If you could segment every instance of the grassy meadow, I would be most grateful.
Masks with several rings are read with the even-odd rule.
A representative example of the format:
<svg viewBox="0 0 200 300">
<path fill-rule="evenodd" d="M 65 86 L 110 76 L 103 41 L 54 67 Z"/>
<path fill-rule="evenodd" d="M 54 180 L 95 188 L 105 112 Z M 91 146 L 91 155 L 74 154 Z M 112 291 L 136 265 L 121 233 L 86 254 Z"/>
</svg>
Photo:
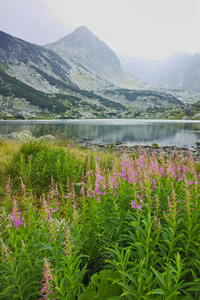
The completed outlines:
<svg viewBox="0 0 200 300">
<path fill-rule="evenodd" d="M 139 154 L 115 154 L 111 149 L 103 152 L 81 148 L 68 141 L 57 141 L 53 143 L 41 142 L 30 142 L 26 143 L 1 141 L 0 146 L 0 299 L 7 300 L 61 299 L 72 300 L 130 300 L 151 299 L 170 300 L 183 299 L 200 300 L 200 193 L 199 189 L 200 173 L 200 166 L 193 161 L 192 157 L 186 160 L 177 154 L 167 158 L 163 154 L 148 156 L 141 147 Z"/>
</svg>

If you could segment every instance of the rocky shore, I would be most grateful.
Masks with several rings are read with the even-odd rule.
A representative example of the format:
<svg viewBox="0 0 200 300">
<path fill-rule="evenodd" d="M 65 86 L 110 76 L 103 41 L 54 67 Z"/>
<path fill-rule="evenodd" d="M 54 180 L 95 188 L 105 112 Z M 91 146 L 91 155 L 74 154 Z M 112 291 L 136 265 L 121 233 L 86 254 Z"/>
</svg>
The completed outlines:
<svg viewBox="0 0 200 300">
<path fill-rule="evenodd" d="M 200 142 L 196 144 L 199 147 L 189 147 L 165 146 L 160 147 L 160 146 L 156 147 L 145 145 L 136 145 L 130 146 L 126 144 L 119 141 L 115 143 L 110 144 L 104 143 L 94 143 L 91 138 L 85 138 L 85 141 L 76 141 L 77 144 L 87 148 L 123 154 L 124 152 L 128 154 L 135 153 L 140 153 L 144 151 L 149 155 L 155 154 L 159 156 L 164 155 L 165 157 L 181 155 L 187 160 L 191 155 L 195 161 L 200 163 Z M 24 130 L 20 132 L 13 132 L 7 135 L 0 136 L 1 139 L 12 140 L 18 140 L 22 142 L 35 141 L 54 141 L 57 139 L 52 135 L 47 135 L 36 138 L 29 130 Z"/>
<path fill-rule="evenodd" d="M 200 150 L 199 148 L 191 147 L 192 148 L 184 147 L 170 146 L 154 147 L 146 145 L 138 145 L 128 146 L 128 145 L 121 142 L 117 142 L 114 144 L 92 143 L 87 141 L 82 145 L 87 148 L 101 150 L 119 153 L 124 153 L 124 152 L 129 154 L 134 153 L 140 153 L 144 151 L 149 155 L 155 154 L 159 156 L 161 154 L 167 157 L 172 156 L 182 155 L 186 159 L 192 156 L 196 162 L 200 162 Z"/>
</svg>

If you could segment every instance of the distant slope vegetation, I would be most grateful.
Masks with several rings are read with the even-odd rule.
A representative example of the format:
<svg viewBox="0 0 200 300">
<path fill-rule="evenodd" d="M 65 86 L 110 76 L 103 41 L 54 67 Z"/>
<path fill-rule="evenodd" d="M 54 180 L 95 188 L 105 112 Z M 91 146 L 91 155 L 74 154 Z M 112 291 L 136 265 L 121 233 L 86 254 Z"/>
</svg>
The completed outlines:
<svg viewBox="0 0 200 300">
<path fill-rule="evenodd" d="M 117 89 L 113 91 L 106 91 L 106 94 L 113 93 L 117 93 L 120 95 L 124 95 L 127 100 L 129 101 L 133 101 L 137 100 L 138 97 L 152 97 L 161 99 L 166 100 L 174 104 L 180 105 L 184 104 L 182 102 L 172 95 L 164 93 L 154 91 L 150 90 L 145 90 L 147 91 L 141 90 L 137 90 L 121 89 Z"/>
<path fill-rule="evenodd" d="M 112 95 L 116 96 L 117 95 L 119 99 L 121 98 L 124 104 L 125 103 L 129 105 L 129 106 L 141 108 L 149 108 L 153 109 L 168 108 L 174 106 L 184 106 L 183 102 L 179 100 L 171 94 L 163 93 L 157 91 L 147 90 L 146 91 L 142 90 L 117 89 L 115 90 L 109 90 L 105 91 L 105 96 L 108 97 Z"/>
<path fill-rule="evenodd" d="M 15 95 L 15 97 L 23 98 L 27 99 L 30 104 L 35 105 L 43 109 L 47 109 L 51 112 L 57 113 L 66 112 L 66 106 L 62 105 L 64 104 L 58 102 L 53 95 L 46 94 L 40 91 L 38 91 L 27 85 L 21 82 L 15 78 L 8 75 L 0 68 L 0 77 L 1 79 L 0 94 L 6 97 L 11 97 L 9 96 Z"/>
<path fill-rule="evenodd" d="M 47 94 L 40 91 L 36 90 L 29 86 L 21 82 L 15 78 L 10 76 L 4 72 L 4 71 L 0 66 L 0 77 L 1 81 L 0 90 L 0 95 L 6 97 L 10 97 L 13 95 L 19 98 L 26 99 L 31 105 L 35 105 L 43 110 L 47 110 L 56 114 L 64 113 L 67 110 L 69 110 L 69 105 L 66 104 L 74 105 L 76 107 L 77 103 L 82 104 L 82 106 L 85 106 L 86 102 L 82 101 L 82 97 L 86 97 L 92 100 L 96 100 L 103 106 L 110 108 L 125 110 L 125 108 L 122 104 L 111 101 L 93 93 L 88 91 L 82 90 L 77 87 L 70 86 L 64 83 L 61 83 L 62 87 L 63 87 L 74 93 L 80 97 L 64 94 Z M 60 84 L 60 82 L 55 79 L 55 83 L 53 80 L 53 84 Z M 52 80 L 52 78 L 47 76 L 47 79 Z M 65 106 L 62 102 L 65 101 Z"/>
</svg>

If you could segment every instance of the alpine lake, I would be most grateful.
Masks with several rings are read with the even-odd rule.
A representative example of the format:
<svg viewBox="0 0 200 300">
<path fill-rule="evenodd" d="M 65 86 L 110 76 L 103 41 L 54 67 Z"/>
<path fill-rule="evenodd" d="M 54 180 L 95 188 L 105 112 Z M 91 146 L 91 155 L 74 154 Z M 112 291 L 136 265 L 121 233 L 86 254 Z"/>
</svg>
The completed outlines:
<svg viewBox="0 0 200 300">
<path fill-rule="evenodd" d="M 0 135 L 7 135 L 13 132 L 19 132 L 23 130 L 29 130 L 33 133 L 37 131 L 37 135 L 50 134 L 54 134 L 58 133 L 68 138 L 72 138 L 76 141 L 84 141 L 86 137 L 92 141 L 92 142 L 97 143 L 111 144 L 119 141 L 128 145 L 134 145 L 138 144 L 143 145 L 151 145 L 156 142 L 160 146 L 176 146 L 181 147 L 185 146 L 190 147 L 196 147 L 195 143 L 200 139 L 200 121 L 182 120 L 153 120 L 131 119 L 81 119 L 77 120 L 20 120 L 12 121 L 0 120 Z"/>
</svg>

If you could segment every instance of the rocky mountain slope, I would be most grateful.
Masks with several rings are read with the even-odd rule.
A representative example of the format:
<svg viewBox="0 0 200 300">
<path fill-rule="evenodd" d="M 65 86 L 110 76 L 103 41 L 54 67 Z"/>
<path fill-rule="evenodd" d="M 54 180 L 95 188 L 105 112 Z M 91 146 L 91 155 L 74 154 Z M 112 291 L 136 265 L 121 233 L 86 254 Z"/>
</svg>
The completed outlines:
<svg viewBox="0 0 200 300">
<path fill-rule="evenodd" d="M 200 91 L 200 53 L 196 53 L 192 55 L 187 53 L 178 53 L 171 56 L 165 60 L 159 61 L 155 61 L 133 58 L 121 57 L 120 60 L 123 68 L 128 72 L 136 76 L 141 80 L 151 85 L 156 86 L 163 86 L 169 88 L 190 89 L 194 91 Z"/>
<path fill-rule="evenodd" d="M 88 89 L 88 88 L 96 90 L 97 89 L 107 88 L 111 87 L 110 83 L 111 83 L 119 87 L 128 88 L 145 88 L 145 85 L 135 77 L 128 74 L 122 70 L 120 62 L 114 51 L 112 50 L 103 42 L 89 30 L 85 26 L 81 26 L 74 31 L 58 41 L 47 45 L 45 47 L 52 50 L 68 63 L 72 66 L 72 75 L 76 83 L 83 88 Z M 105 85 L 100 79 L 103 79 L 107 81 Z"/>
<path fill-rule="evenodd" d="M 106 45 L 96 37 L 85 27 L 81 27 L 59 41 L 45 47 L 32 44 L 0 31 L 0 107 L 1 117 L 22 117 L 29 118 L 33 117 L 46 118 L 79 118 L 132 117 L 137 110 L 149 108 L 156 109 L 183 105 L 181 101 L 165 92 L 149 91 L 147 86 L 134 77 L 124 72 L 121 68 L 120 63 L 115 53 Z"/>
</svg>

